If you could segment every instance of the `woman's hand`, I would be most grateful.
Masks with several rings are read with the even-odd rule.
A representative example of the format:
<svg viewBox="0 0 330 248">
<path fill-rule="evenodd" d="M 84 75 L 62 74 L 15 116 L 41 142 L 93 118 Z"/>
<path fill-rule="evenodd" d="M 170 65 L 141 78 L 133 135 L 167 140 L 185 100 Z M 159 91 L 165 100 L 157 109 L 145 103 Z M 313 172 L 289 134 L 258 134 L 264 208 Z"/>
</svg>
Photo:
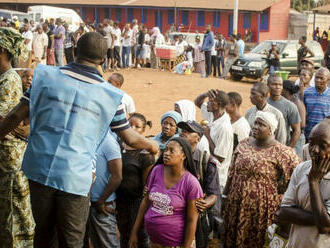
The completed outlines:
<svg viewBox="0 0 330 248">
<path fill-rule="evenodd" d="M 318 182 L 322 180 L 325 175 L 329 172 L 330 168 L 330 158 L 329 156 L 325 156 L 321 158 L 313 155 L 311 157 L 312 163 L 312 167 L 308 176 L 309 180 L 312 182 Z"/>
<path fill-rule="evenodd" d="M 133 230 L 130 236 L 129 244 L 129 248 L 134 248 L 138 247 L 138 240 L 137 235 Z"/>
</svg>

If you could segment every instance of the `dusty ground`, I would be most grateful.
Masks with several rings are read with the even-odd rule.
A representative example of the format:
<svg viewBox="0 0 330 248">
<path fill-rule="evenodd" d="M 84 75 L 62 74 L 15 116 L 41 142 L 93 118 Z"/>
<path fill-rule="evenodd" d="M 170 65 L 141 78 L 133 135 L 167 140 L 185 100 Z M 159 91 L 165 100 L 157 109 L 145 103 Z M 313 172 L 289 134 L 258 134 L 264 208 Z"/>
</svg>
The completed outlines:
<svg viewBox="0 0 330 248">
<path fill-rule="evenodd" d="M 137 112 L 139 112 L 145 115 L 147 119 L 153 121 L 153 128 L 145 133 L 148 135 L 157 134 L 160 130 L 160 118 L 162 114 L 169 110 L 173 110 L 175 101 L 183 99 L 193 100 L 200 94 L 210 89 L 215 88 L 227 92 L 234 91 L 238 92 L 242 95 L 243 101 L 241 109 L 242 115 L 251 105 L 249 98 L 250 90 L 254 82 L 255 81 L 247 81 L 240 82 L 228 81 L 217 78 L 201 78 L 199 74 L 185 75 L 179 75 L 164 71 L 149 69 L 136 70 L 134 69 L 118 71 L 124 75 L 125 81 L 123 88 L 128 94 L 132 96 L 135 102 Z M 200 111 L 197 109 L 197 118 L 199 122 L 201 119 Z M 111 75 L 108 72 L 106 76 Z"/>
</svg>

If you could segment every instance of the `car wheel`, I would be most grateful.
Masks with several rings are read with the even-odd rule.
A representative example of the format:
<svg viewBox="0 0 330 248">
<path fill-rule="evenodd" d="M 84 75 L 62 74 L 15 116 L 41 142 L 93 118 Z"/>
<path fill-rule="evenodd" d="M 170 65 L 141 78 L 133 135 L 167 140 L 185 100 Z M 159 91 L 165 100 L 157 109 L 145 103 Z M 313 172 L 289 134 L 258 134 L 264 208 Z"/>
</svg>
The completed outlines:
<svg viewBox="0 0 330 248">
<path fill-rule="evenodd" d="M 233 80 L 236 81 L 240 81 L 243 77 L 244 76 L 238 75 L 233 74 L 231 75 Z"/>
</svg>

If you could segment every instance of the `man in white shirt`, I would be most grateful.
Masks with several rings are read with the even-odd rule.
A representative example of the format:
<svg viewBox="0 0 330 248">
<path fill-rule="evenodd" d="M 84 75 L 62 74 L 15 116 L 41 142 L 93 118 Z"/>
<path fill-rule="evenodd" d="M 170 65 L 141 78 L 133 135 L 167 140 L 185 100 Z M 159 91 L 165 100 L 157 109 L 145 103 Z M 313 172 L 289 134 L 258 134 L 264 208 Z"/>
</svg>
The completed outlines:
<svg viewBox="0 0 330 248">
<path fill-rule="evenodd" d="M 209 127 L 205 131 L 205 137 L 209 140 L 210 151 L 211 155 L 215 157 L 218 161 L 218 168 L 220 187 L 221 185 L 221 192 L 226 183 L 228 171 L 231 161 L 233 149 L 233 131 L 229 115 L 226 113 L 225 109 L 229 101 L 229 97 L 225 92 L 217 90 L 211 90 L 207 92 L 202 94 L 195 99 L 196 106 L 200 108 L 202 112 L 203 117 L 209 122 Z M 206 103 L 204 102 L 207 97 L 209 101 Z"/>
<path fill-rule="evenodd" d="M 122 99 L 122 103 L 124 106 L 125 113 L 129 116 L 135 112 L 135 106 L 133 98 L 126 93 L 124 92 L 123 98 Z M 123 86 L 124 81 L 124 77 L 119 73 L 114 73 L 109 77 L 108 81 L 111 85 L 119 89 Z"/>
<path fill-rule="evenodd" d="M 28 23 L 25 23 L 23 27 L 23 31 L 22 36 L 26 39 L 25 42 L 26 47 L 28 51 L 28 67 L 32 66 L 31 65 L 32 55 L 32 47 L 33 35 L 32 31 L 31 31 Z"/>
<path fill-rule="evenodd" d="M 106 36 L 108 49 L 107 52 L 107 68 L 110 70 L 112 70 L 113 59 L 114 55 L 113 46 L 114 40 L 112 35 L 113 31 L 113 22 L 112 20 L 104 19 L 104 26 L 103 30 Z"/>
<path fill-rule="evenodd" d="M 128 68 L 129 66 L 130 54 L 131 46 L 132 34 L 132 30 L 130 29 L 130 25 L 131 24 L 127 23 L 124 28 L 122 32 L 122 36 L 123 40 L 122 45 L 122 67 L 124 68 Z"/>
<path fill-rule="evenodd" d="M 226 111 L 229 115 L 230 117 L 234 135 L 234 151 L 239 142 L 249 137 L 251 129 L 251 128 L 248 122 L 245 118 L 245 117 L 240 114 L 240 107 L 242 103 L 242 98 L 240 94 L 236 92 L 230 92 L 228 93 L 229 99 L 229 103 L 226 107 Z"/>
<path fill-rule="evenodd" d="M 136 56 L 136 51 L 137 37 L 139 32 L 139 28 L 137 19 L 133 19 L 132 24 L 132 34 L 131 45 L 132 65 L 135 65 L 136 61 L 135 62 Z"/>
<path fill-rule="evenodd" d="M 330 154 L 330 119 L 326 119 L 313 128 L 310 137 L 310 145 L 309 149 L 312 160 L 307 161 L 298 165 L 291 176 L 290 183 L 284 195 L 281 205 L 280 211 L 277 212 L 277 221 L 286 225 L 292 224 L 288 241 L 287 248 L 328 248 L 330 243 L 330 236 L 329 232 L 330 226 L 330 164 L 329 160 Z"/>
<path fill-rule="evenodd" d="M 112 36 L 114 40 L 113 44 L 114 46 L 114 66 L 115 70 L 118 66 L 120 69 L 121 65 L 120 51 L 121 41 L 121 31 L 119 27 L 119 23 L 116 21 L 114 24 L 113 29 Z"/>
</svg>

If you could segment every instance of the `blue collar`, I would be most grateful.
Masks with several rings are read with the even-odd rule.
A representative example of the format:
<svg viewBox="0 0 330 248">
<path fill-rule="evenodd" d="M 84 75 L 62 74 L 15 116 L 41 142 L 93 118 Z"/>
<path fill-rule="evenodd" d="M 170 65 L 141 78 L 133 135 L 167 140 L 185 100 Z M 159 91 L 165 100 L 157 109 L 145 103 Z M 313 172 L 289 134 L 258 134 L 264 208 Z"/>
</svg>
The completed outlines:
<svg viewBox="0 0 330 248">
<path fill-rule="evenodd" d="M 72 62 L 67 65 L 60 68 L 62 70 L 66 70 L 71 71 L 75 73 L 80 74 L 89 78 L 100 82 L 103 83 L 104 81 L 101 74 L 100 73 L 96 68 L 89 66 L 81 64 L 74 62 Z"/>
<path fill-rule="evenodd" d="M 316 87 L 313 87 L 314 92 L 318 95 L 321 96 L 326 95 L 328 93 L 329 89 L 327 86 L 326 89 L 321 93 L 319 93 L 316 89 Z"/>
</svg>

